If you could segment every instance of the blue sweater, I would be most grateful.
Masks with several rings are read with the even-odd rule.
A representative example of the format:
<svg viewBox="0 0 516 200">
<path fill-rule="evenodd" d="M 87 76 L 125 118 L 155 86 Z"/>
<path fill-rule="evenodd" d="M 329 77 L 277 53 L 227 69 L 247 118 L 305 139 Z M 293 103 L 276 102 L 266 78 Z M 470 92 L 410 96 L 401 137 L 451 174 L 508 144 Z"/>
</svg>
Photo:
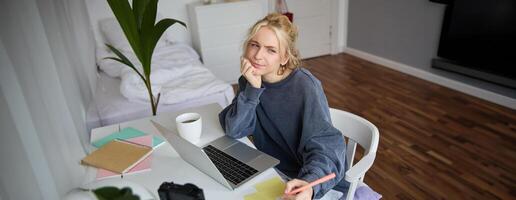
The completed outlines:
<svg viewBox="0 0 516 200">
<path fill-rule="evenodd" d="M 345 172 L 345 143 L 341 134 L 331 123 L 328 104 L 320 82 L 308 70 L 300 68 L 295 70 L 284 79 L 279 82 L 273 83 L 262 82 L 262 88 L 253 88 L 244 77 L 239 77 L 239 91 L 232 103 L 219 114 L 220 123 L 228 136 L 235 138 L 240 138 L 252 134 L 254 135 L 254 143 L 258 149 L 280 160 L 280 164 L 276 168 L 290 177 L 301 179 L 310 182 L 335 171 L 336 178 L 313 187 L 315 198 L 319 198 L 332 188 L 346 193 L 349 186 L 348 182 L 343 179 Z"/>
</svg>

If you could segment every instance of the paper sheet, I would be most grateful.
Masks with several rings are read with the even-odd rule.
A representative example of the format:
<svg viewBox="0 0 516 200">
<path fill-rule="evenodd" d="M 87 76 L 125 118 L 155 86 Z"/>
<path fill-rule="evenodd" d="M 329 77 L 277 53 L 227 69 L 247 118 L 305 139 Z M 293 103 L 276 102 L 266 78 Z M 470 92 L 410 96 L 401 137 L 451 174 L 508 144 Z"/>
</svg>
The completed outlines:
<svg viewBox="0 0 516 200">
<path fill-rule="evenodd" d="M 255 193 L 244 196 L 244 200 L 274 200 L 282 196 L 283 196 L 285 190 L 286 184 L 282 181 L 280 177 L 275 177 L 268 180 L 259 183 L 255 185 L 257 192 Z"/>
<path fill-rule="evenodd" d="M 267 198 L 263 196 L 262 195 L 261 193 L 258 192 L 244 196 L 244 199 L 247 200 L 276 200 L 276 198 Z"/>
</svg>

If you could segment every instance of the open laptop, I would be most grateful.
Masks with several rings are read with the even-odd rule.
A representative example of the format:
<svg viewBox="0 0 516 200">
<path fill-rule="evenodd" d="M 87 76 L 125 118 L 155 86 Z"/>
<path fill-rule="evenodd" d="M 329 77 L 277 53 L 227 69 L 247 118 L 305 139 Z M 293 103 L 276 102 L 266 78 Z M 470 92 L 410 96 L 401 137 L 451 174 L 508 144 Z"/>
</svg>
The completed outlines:
<svg viewBox="0 0 516 200">
<path fill-rule="evenodd" d="M 175 132 L 167 129 L 161 125 L 151 120 L 151 122 L 175 149 L 183 159 L 220 183 L 230 189 L 234 189 L 238 187 L 264 171 L 278 164 L 278 160 L 239 141 L 226 136 L 221 137 L 201 147 L 195 145 L 184 139 Z"/>
</svg>

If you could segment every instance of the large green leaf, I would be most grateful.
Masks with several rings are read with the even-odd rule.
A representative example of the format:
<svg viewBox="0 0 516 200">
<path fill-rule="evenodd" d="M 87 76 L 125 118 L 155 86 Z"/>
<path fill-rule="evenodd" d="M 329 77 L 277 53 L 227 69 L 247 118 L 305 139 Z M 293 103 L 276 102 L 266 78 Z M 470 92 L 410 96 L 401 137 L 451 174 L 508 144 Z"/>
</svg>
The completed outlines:
<svg viewBox="0 0 516 200">
<path fill-rule="evenodd" d="M 153 51 L 156 45 L 157 44 L 152 44 L 152 34 L 154 26 L 156 19 L 157 6 L 158 0 L 149 0 L 147 5 L 143 14 L 141 29 L 141 34 L 140 41 L 142 45 L 142 64 L 144 71 L 144 75 L 149 76 L 150 74 L 150 65 Z"/>
<path fill-rule="evenodd" d="M 127 0 L 107 0 L 113 12 L 123 31 L 128 41 L 137 57 L 141 60 L 140 43 L 140 36 L 138 31 L 138 27 L 136 21 L 136 19 Z"/>
<path fill-rule="evenodd" d="M 181 21 L 173 19 L 167 18 L 159 21 L 155 26 L 153 30 L 152 41 L 153 44 L 156 45 L 159 39 L 164 33 L 168 28 L 176 23 L 178 23 L 182 25 L 186 28 L 187 27 L 185 23 Z"/>
<path fill-rule="evenodd" d="M 152 32 L 148 31 L 144 31 L 145 35 L 145 36 L 141 38 L 144 39 L 142 42 L 145 49 L 144 51 L 147 53 L 149 61 L 150 64 L 150 59 L 152 58 L 153 52 L 159 40 L 167 29 L 171 26 L 176 23 L 179 23 L 186 27 L 185 23 L 178 20 L 172 19 L 167 19 L 169 18 L 161 20 L 158 23 L 150 29 Z"/>
<path fill-rule="evenodd" d="M 136 21 L 138 30 L 141 30 L 141 22 L 143 14 L 144 11 L 147 4 L 148 4 L 149 0 L 133 0 L 132 3 L 133 14 L 134 14 Z"/>
<path fill-rule="evenodd" d="M 118 56 L 118 58 L 112 57 L 108 57 L 105 59 L 111 59 L 119 62 L 126 65 L 134 70 L 140 77 L 145 83 L 145 79 L 142 75 L 137 69 L 131 61 L 117 49 L 114 47 L 108 44 L 105 45 Z"/>
</svg>

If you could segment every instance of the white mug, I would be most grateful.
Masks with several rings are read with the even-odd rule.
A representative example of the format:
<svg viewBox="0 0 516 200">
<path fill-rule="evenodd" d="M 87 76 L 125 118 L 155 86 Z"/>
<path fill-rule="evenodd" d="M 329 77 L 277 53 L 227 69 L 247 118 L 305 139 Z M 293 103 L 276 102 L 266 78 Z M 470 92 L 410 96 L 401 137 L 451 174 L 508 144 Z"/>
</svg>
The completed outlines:
<svg viewBox="0 0 516 200">
<path fill-rule="evenodd" d="M 180 136 L 185 139 L 192 143 L 197 143 L 200 139 L 202 131 L 202 119 L 200 114 L 196 113 L 185 113 L 176 117 L 176 125 Z"/>
</svg>

